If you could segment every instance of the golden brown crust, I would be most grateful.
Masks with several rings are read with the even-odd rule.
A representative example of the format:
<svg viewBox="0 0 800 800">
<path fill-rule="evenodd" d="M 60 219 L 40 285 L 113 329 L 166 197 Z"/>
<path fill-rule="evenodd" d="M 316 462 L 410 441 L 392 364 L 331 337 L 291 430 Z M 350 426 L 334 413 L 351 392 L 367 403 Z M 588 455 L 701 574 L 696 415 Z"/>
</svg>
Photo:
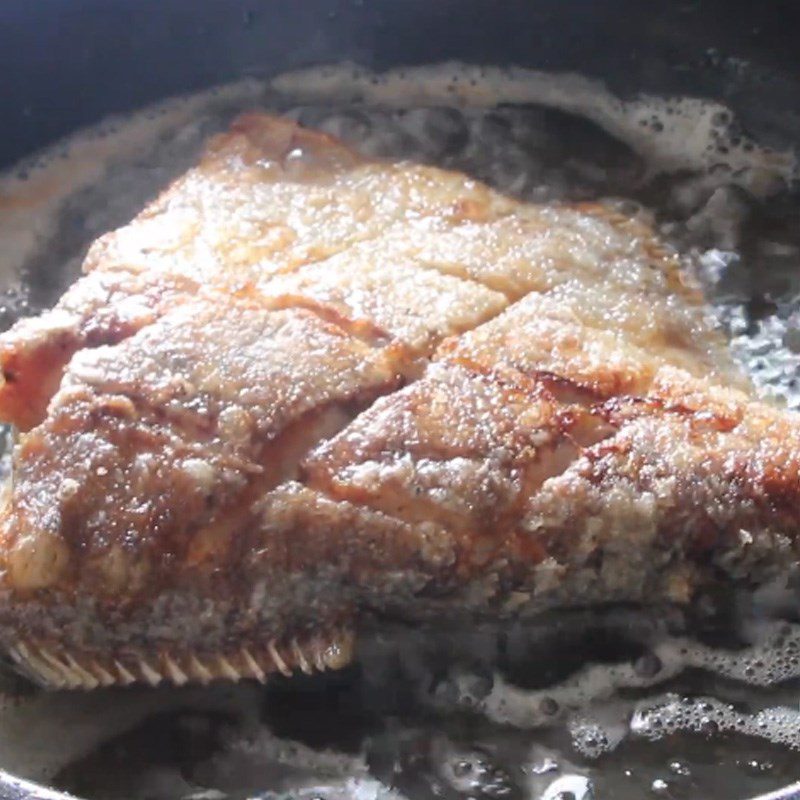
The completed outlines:
<svg viewBox="0 0 800 800">
<path fill-rule="evenodd" d="M 65 686 L 107 681 L 252 677 L 303 666 L 365 609 L 413 618 L 534 613 L 553 607 L 611 601 L 687 602 L 698 589 L 719 580 L 758 581 L 793 558 L 800 505 L 800 426 L 796 417 L 753 400 L 693 287 L 684 283 L 677 261 L 644 224 L 595 205 L 537 207 L 520 204 L 458 174 L 421 166 L 368 161 L 334 139 L 255 113 L 212 141 L 199 166 L 180 179 L 128 226 L 101 238 L 88 253 L 84 276 L 49 313 L 0 337 L 0 414 L 26 429 L 14 456 L 14 485 L 1 521 L 0 636 L 38 681 Z"/>
<path fill-rule="evenodd" d="M 35 320 L 24 320 L 0 338 L 0 368 L 5 378 L 0 385 L 0 418 L 26 429 L 39 422 L 72 354 L 82 348 L 119 342 L 199 292 L 263 296 L 263 287 L 276 275 L 330 257 L 362 241 L 381 236 L 390 226 L 403 226 L 410 215 L 421 225 L 499 216 L 514 204 L 481 184 L 466 182 L 458 175 L 416 165 L 406 167 L 367 160 L 325 134 L 304 130 L 294 123 L 257 113 L 239 117 L 229 132 L 214 138 L 200 164 L 174 183 L 129 224 L 98 239 L 90 249 L 82 268 L 88 274 L 69 289 L 54 310 Z M 487 289 L 479 300 L 489 314 L 502 300 Z"/>
<path fill-rule="evenodd" d="M 226 561 L 227 538 L 237 515 L 246 514 L 253 499 L 291 475 L 297 461 L 290 453 L 313 445 L 318 426 L 334 413 L 336 423 L 397 384 L 404 369 L 403 352 L 391 346 L 374 348 L 302 308 L 271 312 L 230 299 L 211 302 L 196 298 L 114 348 L 87 349 L 74 357 L 45 422 L 21 438 L 15 457 L 15 486 L 5 522 L 8 578 L 20 590 L 53 587 L 114 596 L 123 591 L 129 601 L 175 581 L 182 566 L 195 570 L 210 560 L 216 570 Z M 41 564 L 46 541 L 52 546 L 55 563 Z"/>
</svg>

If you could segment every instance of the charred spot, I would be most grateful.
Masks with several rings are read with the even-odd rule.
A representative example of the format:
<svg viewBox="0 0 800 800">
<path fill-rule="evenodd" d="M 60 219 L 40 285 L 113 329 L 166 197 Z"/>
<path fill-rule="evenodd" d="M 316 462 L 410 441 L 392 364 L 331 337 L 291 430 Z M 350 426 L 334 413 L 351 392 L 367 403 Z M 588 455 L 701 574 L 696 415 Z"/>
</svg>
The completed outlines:
<svg viewBox="0 0 800 800">
<path fill-rule="evenodd" d="M 599 572 L 602 568 L 604 560 L 604 552 L 602 548 L 595 548 L 587 557 L 585 561 L 585 566 Z"/>
</svg>

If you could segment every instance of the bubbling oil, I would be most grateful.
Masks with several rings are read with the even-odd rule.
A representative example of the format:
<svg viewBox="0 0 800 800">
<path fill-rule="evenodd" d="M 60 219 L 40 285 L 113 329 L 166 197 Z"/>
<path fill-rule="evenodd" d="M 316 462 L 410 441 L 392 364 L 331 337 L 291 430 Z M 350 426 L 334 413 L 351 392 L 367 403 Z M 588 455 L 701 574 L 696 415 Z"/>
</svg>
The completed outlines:
<svg viewBox="0 0 800 800">
<path fill-rule="evenodd" d="M 441 690 L 441 695 L 450 697 L 447 704 L 476 709 L 497 723 L 527 728 L 551 724 L 554 719 L 602 700 L 616 697 L 621 690 L 647 688 L 661 684 L 689 669 L 700 670 L 754 687 L 767 687 L 800 678 L 800 626 L 780 621 L 764 619 L 750 622 L 739 630 L 749 638 L 747 646 L 734 650 L 710 646 L 696 639 L 659 634 L 657 638 L 640 641 L 644 652 L 634 660 L 610 665 L 589 664 L 560 683 L 535 691 L 521 689 L 506 681 L 501 674 L 495 674 L 489 693 L 476 692 L 474 676 L 465 673 L 453 675 L 454 692 Z M 800 738 L 791 737 L 785 743 L 800 751 Z"/>
<path fill-rule="evenodd" d="M 9 684 L 5 692 L 18 698 L 0 710 L 1 766 L 23 777 L 52 782 L 93 798 L 242 798 L 254 795 L 392 800 L 426 798 L 640 798 L 643 792 L 666 797 L 744 797 L 799 778 L 800 720 L 796 709 L 800 674 L 800 627 L 796 622 L 797 594 L 788 578 L 761 593 L 738 618 L 730 642 L 700 638 L 680 615 L 622 611 L 569 617 L 554 637 L 545 624 L 536 629 L 426 635 L 421 631 L 381 630 L 362 644 L 360 666 L 328 678 L 277 680 L 266 690 L 244 687 L 148 692 L 103 691 L 87 695 L 35 695 Z M 154 195 L 195 160 L 204 140 L 242 110 L 263 107 L 345 139 L 369 155 L 422 161 L 464 171 L 528 202 L 596 199 L 650 220 L 683 257 L 686 269 L 700 282 L 737 358 L 763 394 L 800 409 L 800 206 L 793 195 L 799 176 L 795 152 L 770 150 L 747 136 L 725 105 L 691 98 L 615 98 L 603 85 L 579 76 L 447 64 L 374 75 L 351 64 L 241 82 L 105 122 L 21 163 L 0 178 L 0 326 L 49 305 L 76 276 L 86 247 L 96 236 L 127 221 Z"/>
</svg>

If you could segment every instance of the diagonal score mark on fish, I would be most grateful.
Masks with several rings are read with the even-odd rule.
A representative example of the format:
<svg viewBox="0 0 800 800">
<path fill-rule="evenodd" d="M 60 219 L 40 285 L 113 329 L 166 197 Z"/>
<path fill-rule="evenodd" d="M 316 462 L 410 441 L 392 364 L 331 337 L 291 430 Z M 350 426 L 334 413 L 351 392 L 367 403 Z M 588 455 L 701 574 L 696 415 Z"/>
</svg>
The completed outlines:
<svg viewBox="0 0 800 800">
<path fill-rule="evenodd" d="M 89 251 L 83 276 L 50 313 L 19 323 L 0 338 L 0 416 L 22 429 L 1 520 L 0 639 L 20 669 L 44 686 L 62 688 L 253 679 L 339 667 L 351 660 L 359 626 L 383 616 L 442 624 L 529 617 L 556 608 L 616 602 L 689 604 L 698 591 L 717 585 L 763 582 L 796 560 L 800 455 L 800 419 L 757 400 L 708 318 L 700 294 L 683 280 L 677 260 L 643 224 L 593 204 L 537 206 L 520 203 L 462 175 L 420 165 L 367 160 L 336 140 L 266 114 L 248 114 L 210 143 L 199 165 L 173 184 L 129 225 L 104 237 Z"/>
</svg>

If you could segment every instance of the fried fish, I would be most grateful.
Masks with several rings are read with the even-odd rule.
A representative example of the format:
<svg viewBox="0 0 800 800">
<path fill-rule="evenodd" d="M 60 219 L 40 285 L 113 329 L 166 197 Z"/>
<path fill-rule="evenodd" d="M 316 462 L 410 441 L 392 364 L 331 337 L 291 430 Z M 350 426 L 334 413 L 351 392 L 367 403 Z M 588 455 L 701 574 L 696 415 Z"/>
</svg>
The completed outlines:
<svg viewBox="0 0 800 800">
<path fill-rule="evenodd" d="M 248 114 L 210 142 L 202 160 L 125 226 L 92 245 L 81 277 L 50 312 L 19 323 L 0 337 L 0 417 L 20 430 L 0 524 L 0 640 L 20 669 L 48 688 L 253 678 L 340 666 L 352 657 L 354 637 L 363 621 L 389 615 L 411 622 L 519 619 L 560 608 L 620 602 L 686 604 L 709 586 L 761 583 L 796 560 L 800 508 L 800 417 L 757 400 L 679 262 L 644 223 L 595 204 L 525 205 L 461 174 L 412 163 L 369 160 L 332 138 L 270 115 Z"/>
</svg>

